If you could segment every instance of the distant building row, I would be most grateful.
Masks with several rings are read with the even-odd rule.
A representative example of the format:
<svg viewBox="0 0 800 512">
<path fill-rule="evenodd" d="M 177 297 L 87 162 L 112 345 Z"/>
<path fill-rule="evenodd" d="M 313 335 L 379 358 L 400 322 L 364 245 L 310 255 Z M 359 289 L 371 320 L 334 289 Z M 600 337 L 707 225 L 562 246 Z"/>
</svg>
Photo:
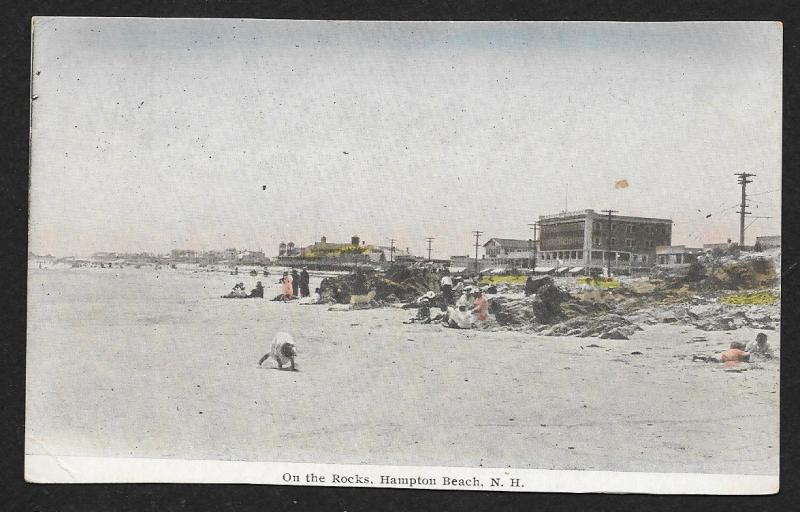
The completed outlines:
<svg viewBox="0 0 800 512">
<path fill-rule="evenodd" d="M 328 242 L 327 237 L 322 236 L 320 240 L 304 247 L 297 247 L 294 242 L 280 243 L 278 253 L 279 258 L 291 258 L 318 262 L 337 263 L 376 263 L 392 261 L 399 262 L 417 260 L 408 249 L 403 250 L 397 247 L 378 245 L 369 245 L 362 241 L 359 236 L 353 235 L 349 243 Z"/>
<path fill-rule="evenodd" d="M 221 263 L 234 264 L 246 264 L 263 265 L 269 263 L 269 258 L 266 257 L 263 251 L 243 250 L 238 250 L 234 247 L 220 251 L 172 250 L 169 256 L 169 260 L 174 262 L 191 263 L 217 264 Z"/>
<path fill-rule="evenodd" d="M 547 272 L 551 271 L 579 273 L 598 271 L 610 265 L 613 270 L 627 272 L 648 268 L 657 265 L 679 265 L 691 263 L 697 255 L 714 248 L 714 244 L 710 244 L 702 249 L 695 249 L 671 245 L 672 235 L 672 219 L 617 215 L 606 216 L 591 209 L 540 216 L 538 241 L 492 237 L 483 244 L 485 255 L 478 263 L 478 269 L 518 267 L 527 269 L 535 261 L 536 271 Z M 466 255 L 451 257 L 451 268 L 474 268 L 475 260 Z M 764 248 L 780 246 L 780 237 L 757 237 L 756 246 Z"/>
</svg>

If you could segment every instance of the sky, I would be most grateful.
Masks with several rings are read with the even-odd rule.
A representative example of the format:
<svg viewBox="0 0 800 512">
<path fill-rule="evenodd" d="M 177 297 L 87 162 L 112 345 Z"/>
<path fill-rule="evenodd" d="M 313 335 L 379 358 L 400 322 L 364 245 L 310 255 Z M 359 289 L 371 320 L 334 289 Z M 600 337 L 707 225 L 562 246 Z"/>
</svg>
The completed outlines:
<svg viewBox="0 0 800 512">
<path fill-rule="evenodd" d="M 98 251 L 168 251 L 172 249 L 261 249 L 274 256 L 281 240 L 306 246 L 324 235 L 330 241 L 347 241 L 356 234 L 369 244 L 388 245 L 390 237 L 420 256 L 427 253 L 426 237 L 434 237 L 433 258 L 474 253 L 472 230 L 483 231 L 482 237 L 530 238 L 529 224 L 543 215 L 564 211 L 613 208 L 622 214 L 673 219 L 673 244 L 698 245 L 738 238 L 740 189 L 734 172 L 754 172 L 747 243 L 760 235 L 780 234 L 782 29 L 778 23 L 345 22 L 319 21 L 59 18 L 36 18 L 33 29 L 29 250 L 38 253 L 81 256 Z M 614 188 L 624 178 L 629 187 Z"/>
</svg>

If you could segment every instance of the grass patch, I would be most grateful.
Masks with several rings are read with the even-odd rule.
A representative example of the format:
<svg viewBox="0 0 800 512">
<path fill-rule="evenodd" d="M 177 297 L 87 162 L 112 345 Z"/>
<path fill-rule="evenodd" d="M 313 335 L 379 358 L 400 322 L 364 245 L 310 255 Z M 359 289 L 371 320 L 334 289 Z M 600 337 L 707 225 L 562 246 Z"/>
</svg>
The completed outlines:
<svg viewBox="0 0 800 512">
<path fill-rule="evenodd" d="M 719 302 L 724 304 L 741 305 L 769 305 L 777 303 L 780 299 L 780 297 L 773 293 L 768 291 L 733 294 L 720 298 Z"/>
<path fill-rule="evenodd" d="M 527 275 L 492 275 L 488 276 L 483 276 L 479 281 L 480 285 L 502 284 L 511 285 L 522 284 L 524 285 L 527 279 Z"/>
<path fill-rule="evenodd" d="M 620 286 L 620 282 L 616 279 L 612 278 L 599 277 L 583 276 L 578 279 L 578 283 L 582 285 L 585 284 L 590 286 L 594 288 L 609 289 L 617 288 Z"/>
</svg>

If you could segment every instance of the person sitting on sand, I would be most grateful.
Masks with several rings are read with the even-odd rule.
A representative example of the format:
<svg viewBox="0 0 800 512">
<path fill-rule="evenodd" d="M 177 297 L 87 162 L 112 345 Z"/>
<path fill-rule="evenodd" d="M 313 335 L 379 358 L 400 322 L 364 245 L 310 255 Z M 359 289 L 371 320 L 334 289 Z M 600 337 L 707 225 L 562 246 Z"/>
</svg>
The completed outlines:
<svg viewBox="0 0 800 512">
<path fill-rule="evenodd" d="M 773 351 L 767 341 L 767 335 L 762 332 L 757 334 L 756 339 L 748 344 L 745 350 L 750 353 L 752 358 L 772 359 L 774 355 Z"/>
<path fill-rule="evenodd" d="M 472 291 L 472 287 L 465 287 L 464 292 L 457 302 L 455 307 L 448 308 L 448 312 L 446 318 L 446 326 L 451 328 L 468 329 L 472 328 L 473 317 L 472 310 L 473 306 Z"/>
<path fill-rule="evenodd" d="M 457 309 L 462 308 L 460 307 L 470 308 L 473 306 L 473 302 L 472 293 L 473 291 L 471 286 L 465 286 L 461 295 L 457 301 L 455 305 Z"/>
<path fill-rule="evenodd" d="M 473 315 L 465 306 L 461 306 L 458 308 L 448 308 L 447 322 L 446 326 L 451 328 L 466 329 L 472 329 Z"/>
<path fill-rule="evenodd" d="M 251 291 L 249 297 L 254 298 L 263 298 L 264 294 L 264 288 L 260 280 L 256 284 L 255 288 Z"/>
<path fill-rule="evenodd" d="M 443 304 L 440 307 L 440 312 L 435 314 L 436 315 L 432 314 L 431 318 L 431 322 L 442 322 L 446 323 L 447 312 L 449 307 Z"/>
<path fill-rule="evenodd" d="M 430 301 L 426 296 L 420 302 L 417 311 L 417 315 L 409 321 L 402 322 L 405 324 L 416 323 L 421 323 L 426 324 L 431 322 Z"/>
<path fill-rule="evenodd" d="M 233 288 L 231 292 L 222 298 L 239 298 L 246 297 L 247 293 L 245 292 L 243 283 L 236 283 Z"/>
<path fill-rule="evenodd" d="M 476 316 L 479 322 L 486 322 L 488 315 L 488 302 L 482 291 L 479 289 L 475 291 L 475 298 L 473 302 L 473 308 L 471 309 L 471 313 Z"/>
</svg>

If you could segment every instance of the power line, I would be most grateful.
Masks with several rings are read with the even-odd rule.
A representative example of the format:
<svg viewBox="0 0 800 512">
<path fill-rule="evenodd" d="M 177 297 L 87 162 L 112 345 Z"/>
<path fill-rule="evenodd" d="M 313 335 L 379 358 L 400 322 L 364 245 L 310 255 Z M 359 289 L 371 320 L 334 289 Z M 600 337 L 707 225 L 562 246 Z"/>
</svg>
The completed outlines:
<svg viewBox="0 0 800 512">
<path fill-rule="evenodd" d="M 781 189 L 771 189 L 773 190 L 764 191 L 753 194 L 749 194 L 748 198 L 749 197 L 753 197 L 781 191 Z"/>
<path fill-rule="evenodd" d="M 749 201 L 757 205 L 762 205 L 772 207 L 777 207 L 777 205 L 776 205 L 770 201 L 760 200 L 754 200 L 750 198 L 753 197 L 749 195 L 748 198 Z"/>
</svg>

